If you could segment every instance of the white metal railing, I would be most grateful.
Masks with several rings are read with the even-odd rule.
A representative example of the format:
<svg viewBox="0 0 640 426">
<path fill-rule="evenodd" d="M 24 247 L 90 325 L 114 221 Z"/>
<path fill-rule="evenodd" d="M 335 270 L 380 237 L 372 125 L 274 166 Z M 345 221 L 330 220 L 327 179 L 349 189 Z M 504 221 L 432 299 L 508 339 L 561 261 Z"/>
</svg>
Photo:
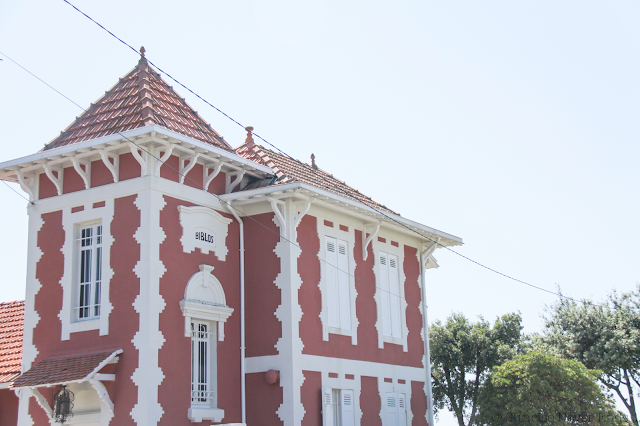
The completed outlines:
<svg viewBox="0 0 640 426">
<path fill-rule="evenodd" d="M 196 404 L 200 404 L 209 405 L 215 396 L 215 392 L 207 390 L 191 390 L 191 399 L 192 403 Z"/>
</svg>

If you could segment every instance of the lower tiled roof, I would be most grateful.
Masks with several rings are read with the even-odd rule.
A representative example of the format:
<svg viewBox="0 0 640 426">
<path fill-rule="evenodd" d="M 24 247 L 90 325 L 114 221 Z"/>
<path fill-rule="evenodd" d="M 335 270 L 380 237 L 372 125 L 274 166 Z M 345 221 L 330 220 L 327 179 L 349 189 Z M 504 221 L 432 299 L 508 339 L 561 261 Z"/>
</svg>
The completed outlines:
<svg viewBox="0 0 640 426">
<path fill-rule="evenodd" d="M 235 149 L 238 155 L 269 167 L 273 170 L 278 180 L 272 181 L 267 180 L 255 182 L 245 189 L 296 182 L 302 182 L 329 191 L 338 195 L 357 200 L 373 208 L 389 213 L 398 214 L 384 205 L 373 200 L 369 197 L 323 170 L 319 168 L 314 168 L 307 164 L 275 151 L 270 150 L 254 143 L 246 143 Z"/>
<path fill-rule="evenodd" d="M 5 383 L 13 381 L 21 373 L 23 335 L 24 319 L 24 301 L 9 302 L 0 303 L 0 383 Z"/>
<path fill-rule="evenodd" d="M 66 383 L 85 379 L 103 362 L 120 350 L 116 351 L 110 350 L 111 351 L 96 353 L 66 356 L 62 357 L 54 357 L 43 360 L 33 365 L 30 369 L 15 380 L 12 388 L 31 387 L 35 387 L 47 385 Z"/>
</svg>

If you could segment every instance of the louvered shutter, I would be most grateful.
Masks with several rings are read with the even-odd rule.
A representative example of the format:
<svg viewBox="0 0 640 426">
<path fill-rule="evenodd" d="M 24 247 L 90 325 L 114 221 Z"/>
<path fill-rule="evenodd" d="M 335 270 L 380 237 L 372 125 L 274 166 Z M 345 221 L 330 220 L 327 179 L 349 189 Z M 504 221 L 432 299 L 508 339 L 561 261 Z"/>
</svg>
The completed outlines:
<svg viewBox="0 0 640 426">
<path fill-rule="evenodd" d="M 338 248 L 336 238 L 326 237 L 325 241 L 326 245 L 326 254 L 327 294 L 328 322 L 330 327 L 340 327 L 339 305 L 338 270 L 337 271 L 338 261 L 337 252 Z"/>
<path fill-rule="evenodd" d="M 337 245 L 338 249 L 337 256 L 338 271 L 339 307 L 339 315 L 340 327 L 347 330 L 351 330 L 351 316 L 350 309 L 351 305 L 350 300 L 350 288 L 348 271 L 349 271 L 347 248 L 347 242 L 339 240 L 337 240 Z"/>
<path fill-rule="evenodd" d="M 407 414 L 406 401 L 405 394 L 398 394 L 398 426 L 407 426 Z"/>
<path fill-rule="evenodd" d="M 334 424 L 333 401 L 333 392 L 332 388 L 324 387 L 323 390 L 323 426 L 339 426 Z"/>
<path fill-rule="evenodd" d="M 390 306 L 391 328 L 391 334 L 393 337 L 400 338 L 402 337 L 401 326 L 401 294 L 399 284 L 398 259 L 395 255 L 388 255 L 389 265 L 388 271 L 389 271 Z"/>
<path fill-rule="evenodd" d="M 341 390 L 341 426 L 355 426 L 354 398 L 354 390 Z"/>
<path fill-rule="evenodd" d="M 398 415 L 397 398 L 395 393 L 386 393 L 386 400 L 387 420 L 387 424 L 384 426 L 398 426 Z"/>
<path fill-rule="evenodd" d="M 390 307 L 389 281 L 388 276 L 389 276 L 388 267 L 388 254 L 380 252 L 379 256 L 380 284 L 379 282 L 381 297 L 381 307 L 383 331 L 383 335 L 390 336 L 392 332 L 391 324 Z"/>
</svg>

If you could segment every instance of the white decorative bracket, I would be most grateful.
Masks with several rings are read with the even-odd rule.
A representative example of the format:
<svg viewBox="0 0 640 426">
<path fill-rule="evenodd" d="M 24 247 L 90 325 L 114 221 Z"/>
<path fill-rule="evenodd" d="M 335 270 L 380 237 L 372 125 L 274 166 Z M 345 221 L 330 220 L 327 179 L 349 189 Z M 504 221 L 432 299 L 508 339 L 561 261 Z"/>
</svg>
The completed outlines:
<svg viewBox="0 0 640 426">
<path fill-rule="evenodd" d="M 285 232 L 286 220 L 286 205 L 283 201 L 271 198 L 268 198 L 271 204 L 272 208 L 279 223 L 279 227 L 283 236 Z"/>
<path fill-rule="evenodd" d="M 111 173 L 115 184 L 119 181 L 119 155 L 107 152 L 103 150 L 100 150 L 101 159 L 107 168 Z M 110 161 L 113 160 L 113 163 Z"/>
<path fill-rule="evenodd" d="M 144 149 L 137 145 L 131 142 L 128 142 L 131 152 L 135 159 L 137 160 L 141 167 L 141 176 L 147 175 L 147 164 L 148 166 L 147 157 L 147 153 Z M 141 152 L 140 154 L 139 149 Z"/>
<path fill-rule="evenodd" d="M 297 229 L 297 228 L 301 221 L 304 216 L 306 215 L 310 208 L 311 204 L 312 201 L 306 201 L 306 202 L 294 204 L 295 208 L 296 206 L 296 211 L 298 210 L 298 206 L 302 206 L 300 209 L 300 211 L 296 213 L 296 215 L 294 219 L 294 230 Z"/>
<path fill-rule="evenodd" d="M 204 190 L 207 191 L 210 184 L 219 174 L 223 165 L 223 162 L 219 162 L 214 166 L 210 164 L 203 166 L 204 174 L 203 180 L 204 186 Z M 213 169 L 211 173 L 208 172 Z"/>
<path fill-rule="evenodd" d="M 362 235 L 363 243 L 363 260 L 366 261 L 368 256 L 368 249 L 367 251 L 368 246 L 371 242 L 377 235 L 379 231 L 381 224 L 377 223 L 378 224 L 365 224 Z M 367 232 L 368 227 L 372 227 L 371 231 L 367 237 L 368 230 Z"/>
<path fill-rule="evenodd" d="M 107 408 L 109 412 L 110 417 L 113 417 L 114 413 L 114 405 L 110 398 L 107 390 L 103 383 L 96 378 L 91 378 L 93 379 L 89 379 L 89 382 L 95 390 L 101 400 Z"/>
<path fill-rule="evenodd" d="M 162 165 L 168 160 L 171 155 L 174 148 L 174 144 L 168 144 L 170 145 L 164 147 L 164 152 L 156 162 L 155 169 L 155 174 L 156 176 L 160 176 L 160 170 Z M 159 148 L 157 152 L 158 154 L 163 151 L 162 150 L 163 148 Z"/>
<path fill-rule="evenodd" d="M 36 180 L 36 176 L 32 174 L 23 172 L 17 169 L 16 173 L 19 183 L 23 191 L 25 191 L 29 196 L 29 201 L 33 203 L 36 199 L 36 186 L 35 184 Z"/>
<path fill-rule="evenodd" d="M 196 164 L 200 154 L 197 153 L 193 155 L 180 157 L 179 164 L 179 183 L 183 184 L 187 174 L 191 171 Z"/>
<path fill-rule="evenodd" d="M 426 269 L 426 267 L 430 257 L 433 253 L 440 243 L 441 237 L 437 237 L 436 241 L 432 240 L 432 244 L 423 246 L 421 254 L 421 259 L 422 263 Z"/>
<path fill-rule="evenodd" d="M 91 185 L 90 181 L 91 179 L 91 163 L 85 160 L 81 160 L 75 157 L 72 157 L 71 160 L 75 170 L 80 175 L 83 180 L 85 184 L 85 189 L 90 189 Z M 81 167 L 84 166 L 84 169 Z"/>
<path fill-rule="evenodd" d="M 50 420 L 53 418 L 53 411 L 45 397 L 41 394 L 37 388 L 28 388 L 31 393 L 35 398 L 38 403 L 45 412 Z"/>
<path fill-rule="evenodd" d="M 244 176 L 245 172 L 244 170 L 236 172 L 226 174 L 226 182 L 225 193 L 227 194 L 232 192 L 235 187 L 239 184 Z M 236 176 L 234 177 L 236 177 L 232 182 L 232 177 Z"/>
<path fill-rule="evenodd" d="M 62 195 L 63 191 L 63 181 L 64 173 L 62 168 L 58 167 L 53 167 L 49 164 L 45 164 L 44 167 L 46 174 L 56 187 L 58 195 Z M 57 174 L 57 178 L 54 174 L 55 171 Z"/>
</svg>

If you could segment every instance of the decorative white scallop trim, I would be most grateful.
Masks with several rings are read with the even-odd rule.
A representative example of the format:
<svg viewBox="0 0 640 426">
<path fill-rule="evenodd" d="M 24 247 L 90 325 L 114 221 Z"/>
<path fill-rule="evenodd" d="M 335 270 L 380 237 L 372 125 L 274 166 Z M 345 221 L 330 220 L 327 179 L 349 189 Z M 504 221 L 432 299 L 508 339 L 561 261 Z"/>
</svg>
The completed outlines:
<svg viewBox="0 0 640 426">
<path fill-rule="evenodd" d="M 335 218 L 327 217 L 326 219 L 335 223 L 336 227 L 329 227 L 324 225 L 325 217 L 317 216 L 317 229 L 320 245 L 318 254 L 320 265 L 320 281 L 317 283 L 321 293 L 321 310 L 320 317 L 322 324 L 323 340 L 329 341 L 329 334 L 337 334 L 351 336 L 352 345 L 357 345 L 357 329 L 359 324 L 356 313 L 356 304 L 357 292 L 355 284 L 355 270 L 357 266 L 355 256 L 355 231 L 351 225 L 348 232 L 340 230 Z M 326 253 L 325 248 L 327 236 L 342 240 L 348 242 L 349 268 L 348 272 L 349 274 L 351 330 L 329 327 L 327 300 L 326 269 Z"/>
<path fill-rule="evenodd" d="M 44 252 L 38 247 L 38 234 L 44 224 L 44 221 L 39 213 L 38 214 L 32 205 L 29 209 L 29 222 L 27 264 L 27 271 L 23 338 L 22 361 L 22 373 L 30 369 L 39 352 L 33 340 L 33 335 L 35 328 L 41 318 L 35 309 L 35 298 L 42 286 L 36 276 L 38 263 Z M 19 391 L 18 426 L 32 426 L 34 422 L 29 413 L 29 401 L 31 396 L 30 392 Z"/>
<path fill-rule="evenodd" d="M 150 190 L 139 193 L 134 203 L 140 211 L 140 227 L 136 230 L 134 237 L 140 246 L 140 260 L 133 269 L 140 282 L 140 293 L 132 304 L 139 316 L 139 330 L 131 341 L 138 351 L 139 357 L 138 365 L 131 378 L 134 383 L 138 388 L 138 399 L 130 414 L 137 424 L 146 426 L 157 425 L 164 412 L 162 407 L 158 400 L 158 389 L 165 376 L 159 366 L 158 354 L 165 341 L 164 337 L 159 327 L 159 317 L 165 306 L 165 302 L 160 293 L 160 279 L 167 270 L 160 258 L 160 246 L 166 236 L 160 224 L 160 213 L 166 204 L 162 193 L 154 190 Z"/>
<path fill-rule="evenodd" d="M 301 277 L 298 272 L 298 259 L 301 254 L 301 250 L 297 244 L 297 227 L 304 216 L 310 208 L 310 201 L 297 203 L 290 199 L 285 201 L 270 199 L 273 210 L 275 214 L 273 221 L 280 229 L 281 240 L 276 244 L 274 251 L 280 261 L 280 271 L 274 282 L 281 291 L 281 303 L 276 310 L 275 314 L 282 326 L 282 337 L 277 341 L 276 348 L 280 356 L 280 362 L 287 367 L 280 370 L 280 385 L 283 390 L 283 402 L 279 407 L 276 413 L 285 426 L 300 425 L 305 412 L 301 399 L 300 389 L 304 381 L 304 376 L 300 367 L 300 361 L 304 345 L 300 337 L 299 322 L 302 317 L 302 310 L 298 300 L 298 294 L 302 281 Z"/>
</svg>

